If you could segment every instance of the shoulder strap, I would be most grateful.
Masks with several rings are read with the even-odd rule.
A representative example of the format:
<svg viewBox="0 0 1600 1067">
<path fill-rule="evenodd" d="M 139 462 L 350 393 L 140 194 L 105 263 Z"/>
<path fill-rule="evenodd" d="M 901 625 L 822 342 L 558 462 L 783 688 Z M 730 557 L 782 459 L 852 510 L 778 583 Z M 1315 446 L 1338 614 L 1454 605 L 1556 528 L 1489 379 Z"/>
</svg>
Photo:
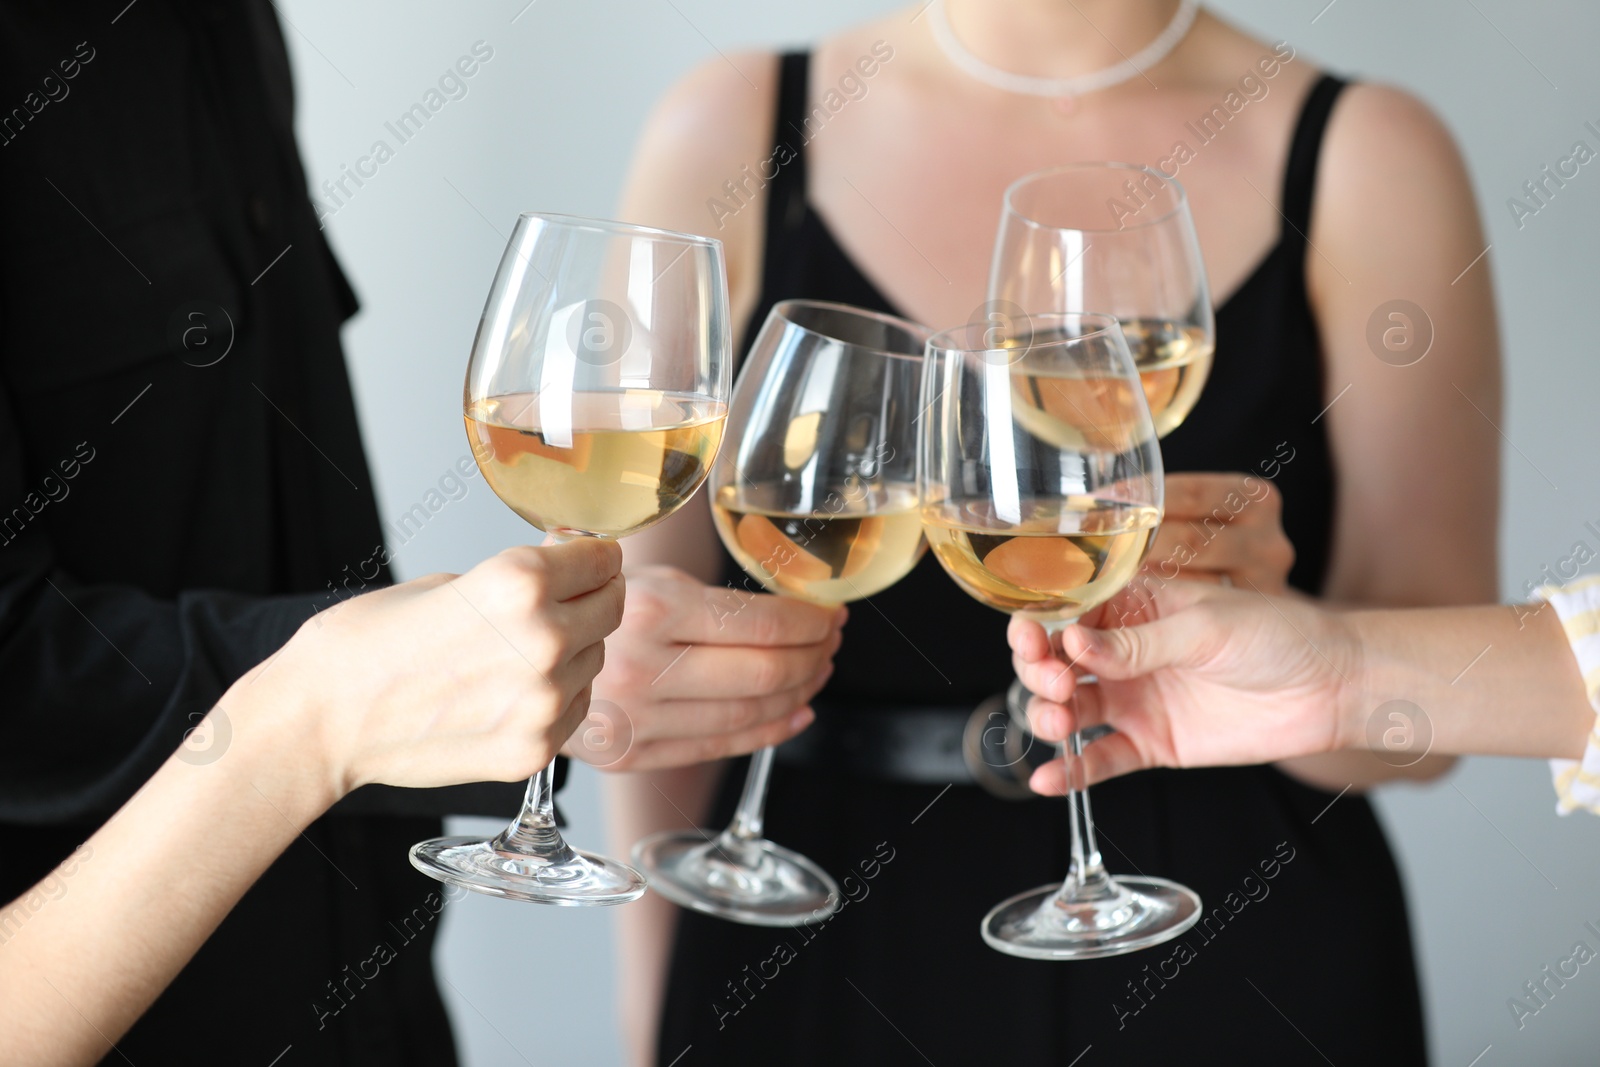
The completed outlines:
<svg viewBox="0 0 1600 1067">
<path fill-rule="evenodd" d="M 792 52 L 781 55 L 775 124 L 773 133 L 771 162 L 777 171 L 768 179 L 764 170 L 762 177 L 768 181 L 762 273 L 762 295 L 781 292 L 784 272 L 792 268 L 790 261 L 791 235 L 805 217 L 807 187 L 804 122 L 808 96 L 809 52 Z"/>
<path fill-rule="evenodd" d="M 808 94 L 809 52 L 793 52 L 782 55 L 773 144 L 774 162 L 780 163 L 770 185 L 768 214 L 769 222 L 792 222 L 804 204 L 806 187 L 805 122 Z"/>
<path fill-rule="evenodd" d="M 1285 236 L 1289 240 L 1303 244 L 1309 231 L 1316 176 L 1323 135 L 1337 97 L 1347 83 L 1332 75 L 1324 74 L 1312 88 L 1304 104 L 1292 138 L 1285 174 L 1282 195 L 1282 213 L 1295 231 Z"/>
</svg>

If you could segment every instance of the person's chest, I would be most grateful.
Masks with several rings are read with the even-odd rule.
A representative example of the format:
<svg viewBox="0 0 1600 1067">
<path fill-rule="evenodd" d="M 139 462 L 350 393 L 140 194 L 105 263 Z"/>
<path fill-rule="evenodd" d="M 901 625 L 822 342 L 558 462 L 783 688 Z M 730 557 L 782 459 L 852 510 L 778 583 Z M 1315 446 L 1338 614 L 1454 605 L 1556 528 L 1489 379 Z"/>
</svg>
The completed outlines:
<svg viewBox="0 0 1600 1067">
<path fill-rule="evenodd" d="M 1307 79 L 1296 73 L 1235 113 L 1205 92 L 1170 91 L 1081 100 L 1070 112 L 1046 100 L 1006 99 L 997 107 L 993 95 L 943 94 L 885 82 L 876 96 L 834 117 L 807 145 L 809 201 L 843 249 L 871 282 L 903 313 L 937 328 L 967 321 L 986 298 L 990 263 L 1005 190 L 1012 181 L 1033 171 L 1072 162 L 1113 159 L 1148 164 L 1178 177 L 1188 193 L 1215 300 L 1221 304 L 1252 274 L 1279 239 L 1283 223 L 1279 212 L 1284 160 Z"/>
</svg>

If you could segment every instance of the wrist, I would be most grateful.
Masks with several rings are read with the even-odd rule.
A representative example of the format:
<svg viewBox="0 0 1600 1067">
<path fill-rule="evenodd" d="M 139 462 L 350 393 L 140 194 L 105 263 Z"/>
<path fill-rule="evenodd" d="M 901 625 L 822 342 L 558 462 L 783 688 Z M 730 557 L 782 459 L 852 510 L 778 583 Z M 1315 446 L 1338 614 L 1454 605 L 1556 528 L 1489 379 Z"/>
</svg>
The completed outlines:
<svg viewBox="0 0 1600 1067">
<path fill-rule="evenodd" d="M 1369 747 L 1367 737 L 1367 720 L 1371 710 L 1368 697 L 1377 687 L 1379 667 L 1369 636 L 1366 616 L 1359 613 L 1335 612 L 1329 614 L 1330 626 L 1334 636 L 1332 662 L 1344 664 L 1338 675 L 1334 699 L 1335 725 L 1334 751 L 1365 750 Z"/>
<path fill-rule="evenodd" d="M 286 649 L 240 677 L 222 696 L 210 717 L 225 716 L 225 729 L 231 732 L 227 751 L 219 758 L 229 761 L 300 830 L 311 823 L 348 792 L 342 773 L 328 754 L 319 708 L 308 687 L 300 682 L 292 663 L 283 663 Z"/>
</svg>

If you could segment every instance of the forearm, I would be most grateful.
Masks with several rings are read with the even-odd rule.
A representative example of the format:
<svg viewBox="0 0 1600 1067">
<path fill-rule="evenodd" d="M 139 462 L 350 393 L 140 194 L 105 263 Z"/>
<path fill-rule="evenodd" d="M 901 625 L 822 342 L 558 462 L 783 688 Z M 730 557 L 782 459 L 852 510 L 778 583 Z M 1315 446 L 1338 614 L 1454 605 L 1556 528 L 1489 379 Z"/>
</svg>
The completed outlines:
<svg viewBox="0 0 1600 1067">
<path fill-rule="evenodd" d="M 667 970 L 678 909 L 657 894 L 649 894 L 618 914 L 617 930 L 618 980 L 616 993 L 625 1053 L 632 1067 L 650 1067 L 655 1061 L 655 1038 L 664 997 Z M 725 764 L 719 761 L 673 768 L 602 775 L 609 848 L 614 855 L 626 856 L 639 839 L 662 830 L 701 828 L 709 819 L 713 793 Z M 624 546 L 625 561 L 630 568 L 658 564 L 676 567 L 712 585 L 720 581 L 724 558 L 711 521 L 709 507 L 697 499 L 664 522 L 629 539 Z M 603 673 L 595 694 L 602 698 L 610 692 Z"/>
<path fill-rule="evenodd" d="M 1454 756 L 1429 754 L 1414 763 L 1402 766 L 1381 759 L 1372 752 L 1359 749 L 1348 749 L 1339 751 L 1279 761 L 1278 768 L 1305 783 L 1333 792 L 1349 788 L 1359 792 L 1396 780 L 1430 781 L 1448 772 L 1455 764 Z M 1359 604 L 1331 602 L 1311 596 L 1291 587 L 1284 594 L 1287 598 L 1325 610 L 1345 614 L 1371 611 Z"/>
<path fill-rule="evenodd" d="M 1399 780 L 1430 781 L 1447 772 L 1455 763 L 1455 757 L 1431 754 L 1401 768 L 1381 759 L 1371 751 L 1352 750 L 1321 754 L 1278 761 L 1276 766 L 1301 782 L 1327 791 L 1336 793 L 1349 788 L 1359 793 L 1384 783 Z"/>
<path fill-rule="evenodd" d="M 1455 607 L 1494 600 L 1494 538 L 1486 536 L 1454 546 L 1459 558 L 1437 560 L 1429 567 L 1414 567 L 1404 580 L 1399 573 L 1381 573 L 1399 557 L 1370 558 L 1357 572 L 1375 577 L 1360 582 L 1349 576 L 1330 584 L 1331 597 L 1318 599 L 1295 595 L 1325 610 L 1331 610 L 1364 629 L 1376 627 L 1375 639 L 1387 642 L 1380 651 L 1408 647 L 1412 639 L 1421 639 L 1420 653 L 1446 655 L 1460 650 L 1446 645 L 1473 640 L 1480 629 L 1496 629 L 1493 619 L 1466 620 L 1465 613 L 1488 610 L 1495 619 L 1510 620 L 1515 631 L 1515 613 L 1508 607 L 1490 609 Z M 1431 781 L 1452 770 L 1458 755 L 1470 750 L 1447 748 L 1435 743 L 1424 757 L 1399 761 L 1366 751 L 1346 750 L 1278 762 L 1278 768 L 1313 786 L 1336 792 L 1348 788 L 1361 792 L 1389 781 Z M 1450 674 L 1451 679 L 1490 641 L 1485 640 L 1469 650 Z M 1364 720 L 1386 697 L 1377 699 L 1361 712 Z M 1451 626 L 1459 628 L 1453 639 L 1444 635 Z"/>
<path fill-rule="evenodd" d="M 1397 766 L 1364 749 L 1351 748 L 1339 751 L 1279 761 L 1278 768 L 1305 783 L 1333 792 L 1349 788 L 1361 792 L 1390 781 L 1403 780 L 1430 781 L 1448 772 L 1455 763 L 1455 757 L 1428 755 L 1408 766 Z M 1358 604 L 1328 601 L 1311 596 L 1291 587 L 1286 593 L 1287 597 L 1318 608 L 1343 614 L 1370 611 L 1369 607 Z"/>
<path fill-rule="evenodd" d="M 264 869 L 333 799 L 332 788 L 312 763 L 286 762 L 283 755 L 302 751 L 279 702 L 260 694 L 232 691 L 225 700 L 233 732 L 228 750 L 214 762 L 189 762 L 178 752 L 49 880 L 0 913 L 0 1063 L 43 1066 L 98 1063 L 187 962 Z"/>
<path fill-rule="evenodd" d="M 655 1061 L 655 1044 L 678 909 L 657 894 L 651 894 L 618 913 L 617 944 L 619 979 L 617 993 L 626 1053 L 633 1067 L 650 1067 Z M 609 844 L 614 855 L 627 855 L 633 844 L 649 834 L 665 830 L 703 828 L 709 821 L 715 790 L 725 765 L 719 762 L 665 770 L 605 775 L 603 779 Z"/>
<path fill-rule="evenodd" d="M 1420 709 L 1432 729 L 1431 751 L 1437 754 L 1489 754 L 1532 757 L 1580 757 L 1595 720 L 1576 661 L 1554 608 L 1537 610 L 1497 606 L 1399 611 L 1354 612 L 1346 617 L 1362 649 L 1362 669 L 1347 689 L 1340 715 L 1350 744 L 1366 745 L 1368 719 L 1383 702 L 1394 699 L 1406 700 Z"/>
<path fill-rule="evenodd" d="M 1429 754 L 1413 762 L 1396 762 L 1360 748 L 1355 748 L 1279 761 L 1276 767 L 1308 785 L 1334 792 L 1350 788 L 1360 792 L 1391 781 L 1429 781 L 1439 778 L 1454 767 L 1457 755 L 1467 752 L 1445 749 L 1434 743 Z M 1379 616 L 1390 619 L 1389 626 L 1401 628 L 1409 625 L 1406 620 L 1420 613 L 1415 611 L 1373 612 L 1369 606 L 1346 602 L 1332 602 L 1313 597 L 1292 588 L 1285 595 L 1292 599 L 1353 618 L 1369 618 Z M 1382 699 L 1365 709 L 1364 715 L 1373 710 Z M 1365 743 L 1362 736 L 1352 740 L 1357 745 Z M 1446 613 L 1466 609 L 1437 609 Z"/>
</svg>

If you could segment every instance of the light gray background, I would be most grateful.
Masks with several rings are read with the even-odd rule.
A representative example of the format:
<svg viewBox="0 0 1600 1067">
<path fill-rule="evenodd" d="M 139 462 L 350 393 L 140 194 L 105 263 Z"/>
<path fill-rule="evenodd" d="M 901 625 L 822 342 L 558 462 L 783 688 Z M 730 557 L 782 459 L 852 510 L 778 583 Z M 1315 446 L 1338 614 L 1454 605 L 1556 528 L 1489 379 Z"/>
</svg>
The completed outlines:
<svg viewBox="0 0 1600 1067">
<path fill-rule="evenodd" d="M 384 518 L 393 520 L 423 498 L 466 448 L 458 412 L 464 359 L 506 235 L 518 211 L 536 208 L 606 216 L 612 212 L 634 138 L 653 99 L 691 65 L 720 51 L 803 43 L 839 25 L 899 6 L 880 0 L 809 0 L 805 5 L 706 0 L 508 0 L 459 5 L 281 0 L 300 90 L 299 134 L 313 187 L 355 162 L 385 130 L 479 39 L 494 47 L 493 60 L 327 222 L 365 309 L 344 333 Z M 1223 0 L 1211 6 L 1270 39 L 1285 38 L 1330 69 L 1408 86 L 1439 110 L 1464 147 L 1492 244 L 1508 378 L 1503 591 L 1508 598 L 1580 540 L 1600 549 L 1583 522 L 1600 518 L 1593 311 L 1600 294 L 1600 162 L 1592 163 L 1519 232 L 1505 201 L 1580 138 L 1600 147 L 1583 122 L 1600 119 L 1600 9 L 1581 0 Z M 1421 953 L 1434 1060 L 1445 1066 L 1595 1062 L 1600 963 L 1590 965 L 1519 1032 L 1505 1002 L 1581 938 L 1600 948 L 1582 924 L 1600 920 L 1600 823 L 1586 815 L 1558 820 L 1543 764 L 1476 758 L 1441 785 L 1386 790 L 1378 802 L 1405 869 Z M 540 908 L 471 898 L 448 909 L 439 959 L 464 1056 L 471 1066 L 619 1062 L 609 990 L 614 972 L 610 913 Z M 401 576 L 460 569 L 529 533 L 475 478 L 466 497 L 444 506 L 398 554 Z M 580 843 L 600 841 L 595 773 L 581 768 L 564 799 Z"/>
</svg>

